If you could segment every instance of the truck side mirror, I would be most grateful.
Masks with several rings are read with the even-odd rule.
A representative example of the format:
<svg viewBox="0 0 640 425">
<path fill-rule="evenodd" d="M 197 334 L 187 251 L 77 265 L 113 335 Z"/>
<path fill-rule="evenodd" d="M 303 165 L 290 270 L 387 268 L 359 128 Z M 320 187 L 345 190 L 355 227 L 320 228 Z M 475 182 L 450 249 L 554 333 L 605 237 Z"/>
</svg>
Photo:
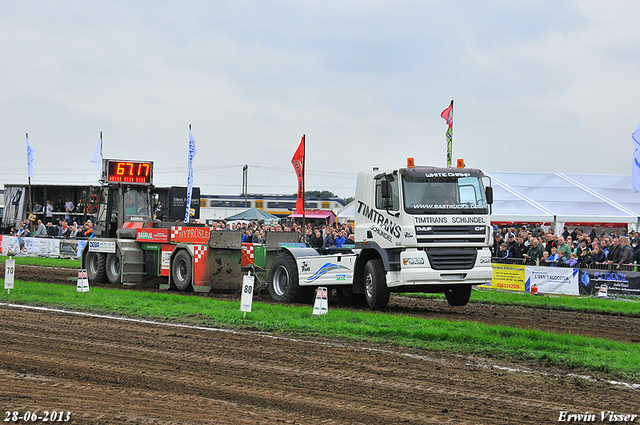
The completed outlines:
<svg viewBox="0 0 640 425">
<path fill-rule="evenodd" d="M 487 186 L 485 189 L 487 202 L 489 204 L 493 204 L 494 199 L 493 196 L 493 189 L 491 186 Z"/>
<path fill-rule="evenodd" d="M 388 209 L 393 207 L 393 203 L 391 197 L 392 193 L 390 180 L 385 179 L 381 181 L 380 192 L 382 200 L 382 204 L 383 208 Z"/>
</svg>

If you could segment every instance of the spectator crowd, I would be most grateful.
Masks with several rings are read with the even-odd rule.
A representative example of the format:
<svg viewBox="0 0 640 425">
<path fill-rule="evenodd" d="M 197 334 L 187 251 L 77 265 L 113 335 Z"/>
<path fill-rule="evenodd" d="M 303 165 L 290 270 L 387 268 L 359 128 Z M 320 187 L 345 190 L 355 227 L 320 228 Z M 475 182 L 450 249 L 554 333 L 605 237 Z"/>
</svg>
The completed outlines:
<svg viewBox="0 0 640 425">
<path fill-rule="evenodd" d="M 296 232 L 298 235 L 298 242 L 303 243 L 307 246 L 319 249 L 340 248 L 355 244 L 353 230 L 349 225 L 337 223 L 329 224 L 318 224 L 308 223 L 303 227 L 300 223 L 274 224 L 268 225 L 261 221 L 252 221 L 248 223 L 234 223 L 214 222 L 210 225 L 212 230 L 233 230 L 242 232 L 242 243 L 264 243 L 267 236 L 267 232 Z"/>
<path fill-rule="evenodd" d="M 615 229 L 609 234 L 604 228 L 598 235 L 594 227 L 588 235 L 580 228 L 576 228 L 570 231 L 565 227 L 561 235 L 557 236 L 550 230 L 545 232 L 542 228 L 521 227 L 505 227 L 495 230 L 494 235 L 493 256 L 496 261 L 515 263 L 521 262 L 532 265 L 589 268 L 616 269 L 636 263 L 640 263 L 640 238 L 638 232 L 630 232 L 626 234 L 619 234 L 619 230 Z"/>
</svg>

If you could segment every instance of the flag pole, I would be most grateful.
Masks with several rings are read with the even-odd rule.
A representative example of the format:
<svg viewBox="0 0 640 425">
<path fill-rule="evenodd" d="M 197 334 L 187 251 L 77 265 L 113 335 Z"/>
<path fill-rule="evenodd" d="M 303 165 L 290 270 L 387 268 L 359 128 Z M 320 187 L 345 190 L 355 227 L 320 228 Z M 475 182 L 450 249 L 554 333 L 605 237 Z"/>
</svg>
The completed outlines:
<svg viewBox="0 0 640 425">
<path fill-rule="evenodd" d="M 303 134 L 304 145 L 305 155 L 303 156 L 302 171 L 303 180 L 302 183 L 302 193 L 303 215 L 303 224 L 302 233 L 303 239 L 306 229 L 306 216 L 305 193 L 305 179 L 306 157 L 306 136 L 307 135 Z"/>
<path fill-rule="evenodd" d="M 31 176 L 29 172 L 28 173 L 28 178 L 29 194 L 28 213 L 31 213 L 32 211 L 32 199 L 31 180 Z M 26 134 L 27 144 L 28 142 L 28 133 L 24 133 Z M 27 159 L 28 159 L 29 162 L 29 156 Z M 30 226 L 31 228 L 33 227 L 31 226 Z"/>
<path fill-rule="evenodd" d="M 447 146 L 446 156 L 447 168 L 451 167 L 452 159 L 452 150 L 453 128 L 453 99 L 450 104 L 446 109 L 442 111 L 441 116 L 446 122 L 448 127 L 446 132 Z"/>
</svg>

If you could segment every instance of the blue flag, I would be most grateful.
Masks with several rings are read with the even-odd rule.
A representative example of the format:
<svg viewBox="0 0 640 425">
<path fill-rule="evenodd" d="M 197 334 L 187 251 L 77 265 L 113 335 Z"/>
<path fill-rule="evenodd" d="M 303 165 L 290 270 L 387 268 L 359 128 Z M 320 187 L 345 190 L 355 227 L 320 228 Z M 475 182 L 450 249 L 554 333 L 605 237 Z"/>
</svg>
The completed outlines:
<svg viewBox="0 0 640 425">
<path fill-rule="evenodd" d="M 31 146 L 28 138 L 28 134 L 26 135 L 27 153 L 28 177 L 33 178 L 34 174 L 33 164 L 34 160 L 33 152 L 34 152 L 33 148 Z"/>
<path fill-rule="evenodd" d="M 102 148 L 102 132 L 100 132 L 100 138 L 97 144 L 91 159 L 91 163 L 95 165 L 97 167 L 102 169 L 102 161 L 103 157 Z"/>
<path fill-rule="evenodd" d="M 632 187 L 634 192 L 638 192 L 640 189 L 640 125 L 638 125 L 632 135 L 632 139 L 634 142 L 635 151 L 634 152 L 632 166 Z"/>
<path fill-rule="evenodd" d="M 189 222 L 189 217 L 191 210 L 191 203 L 193 183 L 193 159 L 197 152 L 194 138 L 190 128 L 189 130 L 189 148 L 188 167 L 187 190 L 186 210 L 185 215 L 185 222 Z"/>
</svg>

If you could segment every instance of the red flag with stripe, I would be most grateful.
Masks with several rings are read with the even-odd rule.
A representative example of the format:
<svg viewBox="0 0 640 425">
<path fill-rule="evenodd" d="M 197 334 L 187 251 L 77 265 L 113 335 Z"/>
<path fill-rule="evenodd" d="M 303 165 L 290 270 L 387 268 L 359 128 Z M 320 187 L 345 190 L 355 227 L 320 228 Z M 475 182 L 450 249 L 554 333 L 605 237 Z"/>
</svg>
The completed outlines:
<svg viewBox="0 0 640 425">
<path fill-rule="evenodd" d="M 298 185 L 296 205 L 296 213 L 300 214 L 304 214 L 304 167 L 305 145 L 305 135 L 303 135 L 300 144 L 293 157 L 291 161 L 297 176 L 298 181 Z"/>
</svg>

